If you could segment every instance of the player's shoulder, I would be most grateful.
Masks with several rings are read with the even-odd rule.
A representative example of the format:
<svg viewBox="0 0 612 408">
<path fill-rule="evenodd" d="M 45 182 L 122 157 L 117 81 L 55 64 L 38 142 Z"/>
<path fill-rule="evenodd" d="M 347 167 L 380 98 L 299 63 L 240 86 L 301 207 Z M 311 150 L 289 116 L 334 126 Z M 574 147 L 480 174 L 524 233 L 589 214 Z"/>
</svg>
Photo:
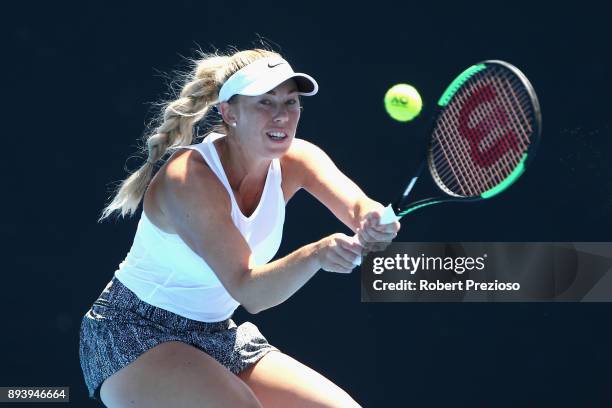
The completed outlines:
<svg viewBox="0 0 612 408">
<path fill-rule="evenodd" d="M 306 164 L 310 162 L 319 160 L 326 156 L 325 152 L 320 147 L 309 141 L 299 138 L 295 138 L 293 141 L 291 146 L 287 152 L 283 157 L 283 160 L 288 163 L 295 164 L 297 163 Z"/>
<path fill-rule="evenodd" d="M 209 166 L 200 153 L 194 149 L 183 148 L 179 148 L 176 152 L 175 151 L 160 170 L 160 172 L 165 180 L 172 182 L 183 183 L 191 181 L 206 182 L 218 180 L 213 171 Z"/>
<path fill-rule="evenodd" d="M 292 185 L 296 190 L 309 184 L 312 180 L 317 178 L 321 175 L 322 169 L 329 169 L 328 165 L 331 161 L 328 155 L 317 145 L 307 140 L 295 138 L 290 148 L 286 154 L 281 159 L 281 164 L 283 171 L 283 181 L 290 189 Z"/>
<path fill-rule="evenodd" d="M 229 197 L 225 188 L 219 179 L 198 151 L 191 149 L 180 149 L 172 155 L 165 165 L 160 171 L 160 178 L 159 182 L 163 186 L 162 191 L 171 196 L 177 195 L 183 198 L 188 198 L 196 195 L 199 199 L 209 203 L 214 202 L 221 202 L 225 204 L 229 203 Z"/>
</svg>

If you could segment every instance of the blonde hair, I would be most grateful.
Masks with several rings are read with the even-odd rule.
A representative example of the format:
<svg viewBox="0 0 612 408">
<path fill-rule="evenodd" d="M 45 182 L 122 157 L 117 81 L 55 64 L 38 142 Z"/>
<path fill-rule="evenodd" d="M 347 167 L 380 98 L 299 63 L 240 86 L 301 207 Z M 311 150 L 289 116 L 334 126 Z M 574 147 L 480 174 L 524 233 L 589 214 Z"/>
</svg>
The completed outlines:
<svg viewBox="0 0 612 408">
<path fill-rule="evenodd" d="M 140 149 L 148 157 L 145 163 L 120 183 L 111 202 L 103 210 L 99 222 L 110 216 L 113 212 L 118 211 L 124 219 L 126 215 L 132 216 L 138 207 L 151 180 L 155 164 L 163 158 L 167 153 L 171 153 L 183 146 L 192 144 L 194 140 L 193 126 L 203 118 L 217 100 L 219 91 L 224 82 L 233 74 L 245 66 L 260 58 L 274 56 L 279 56 L 276 52 L 265 49 L 251 49 L 253 50 L 237 51 L 231 55 L 211 54 L 200 54 L 201 58 L 196 60 L 189 60 L 194 66 L 192 70 L 183 75 L 184 79 L 178 99 L 161 104 L 163 110 L 154 122 L 159 124 L 156 129 L 143 137 L 144 145 Z M 213 130 L 227 133 L 227 125 L 221 121 Z"/>
</svg>

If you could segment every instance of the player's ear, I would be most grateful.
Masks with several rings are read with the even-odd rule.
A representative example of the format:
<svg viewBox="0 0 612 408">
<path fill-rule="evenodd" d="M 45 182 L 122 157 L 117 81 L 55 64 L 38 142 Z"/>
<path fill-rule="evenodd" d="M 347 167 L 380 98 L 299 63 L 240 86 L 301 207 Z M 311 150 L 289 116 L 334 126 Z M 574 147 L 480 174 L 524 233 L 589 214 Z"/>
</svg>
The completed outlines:
<svg viewBox="0 0 612 408">
<path fill-rule="evenodd" d="M 236 126 L 237 120 L 233 105 L 227 102 L 221 102 L 218 107 L 224 122 L 228 124 L 229 126 L 234 127 Z"/>
</svg>

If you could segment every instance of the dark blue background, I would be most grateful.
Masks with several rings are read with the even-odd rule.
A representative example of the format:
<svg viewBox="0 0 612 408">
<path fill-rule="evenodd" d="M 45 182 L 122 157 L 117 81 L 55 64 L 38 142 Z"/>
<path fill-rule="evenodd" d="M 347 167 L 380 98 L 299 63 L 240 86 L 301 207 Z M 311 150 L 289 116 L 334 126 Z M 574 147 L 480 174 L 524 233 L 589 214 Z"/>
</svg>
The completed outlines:
<svg viewBox="0 0 612 408">
<path fill-rule="evenodd" d="M 6 264 L 2 282 L 3 333 L 0 337 L 0 385 L 68 385 L 74 406 L 89 406 L 78 358 L 78 331 L 81 318 L 112 276 L 131 244 L 137 221 L 95 223 L 113 184 L 142 162 L 132 156 L 152 110 L 150 104 L 163 98 L 169 88 L 159 73 L 186 67 L 182 56 L 194 57 L 196 48 L 252 47 L 260 36 L 273 43 L 297 70 L 311 73 L 320 82 L 320 94 L 307 99 L 298 135 L 324 148 L 342 170 L 375 199 L 388 203 L 422 156 L 428 114 L 449 81 L 466 67 L 484 59 L 504 59 L 516 65 L 531 79 L 542 104 L 544 128 L 538 157 L 524 177 L 503 196 L 484 203 L 430 207 L 403 221 L 399 241 L 611 241 L 612 182 L 609 101 L 611 93 L 610 26 L 603 7 L 583 2 L 560 6 L 536 6 L 507 1 L 468 2 L 450 6 L 444 2 L 350 3 L 180 1 L 103 4 L 92 2 L 58 4 L 30 2 L 5 11 L 3 74 L 4 136 L 2 226 Z M 253 320 L 274 345 L 337 382 L 366 407 L 399 406 L 602 406 L 612 403 L 609 304 L 361 304 L 358 270 L 348 276 L 321 272 L 284 304 L 252 317 L 239 308 L 235 321 Z M 323 206 L 302 191 L 288 204 L 284 240 L 279 256 L 336 231 L 348 232 Z M 405 81 L 419 88 L 425 103 L 423 115 L 411 124 L 400 124 L 386 117 L 381 100 L 388 86 Z"/>
</svg>

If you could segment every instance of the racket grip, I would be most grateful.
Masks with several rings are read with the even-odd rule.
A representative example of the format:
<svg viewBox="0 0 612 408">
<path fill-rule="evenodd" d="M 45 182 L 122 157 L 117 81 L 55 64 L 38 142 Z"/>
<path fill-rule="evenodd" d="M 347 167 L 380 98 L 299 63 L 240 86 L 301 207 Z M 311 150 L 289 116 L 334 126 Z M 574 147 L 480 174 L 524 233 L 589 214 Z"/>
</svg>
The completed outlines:
<svg viewBox="0 0 612 408">
<path fill-rule="evenodd" d="M 381 217 L 380 222 L 382 224 L 388 224 L 399 220 L 399 217 L 397 217 L 392 207 L 392 204 L 389 204 L 385 209 Z M 354 261 L 354 265 L 361 265 L 362 257 L 360 256 Z M 356 234 L 352 237 L 353 243 L 359 243 L 358 235 Z"/>
<path fill-rule="evenodd" d="M 393 222 L 398 221 L 400 218 L 396 216 L 396 215 L 392 207 L 392 204 L 389 204 L 385 209 L 381 217 L 380 222 L 383 225 L 392 223 Z"/>
</svg>

